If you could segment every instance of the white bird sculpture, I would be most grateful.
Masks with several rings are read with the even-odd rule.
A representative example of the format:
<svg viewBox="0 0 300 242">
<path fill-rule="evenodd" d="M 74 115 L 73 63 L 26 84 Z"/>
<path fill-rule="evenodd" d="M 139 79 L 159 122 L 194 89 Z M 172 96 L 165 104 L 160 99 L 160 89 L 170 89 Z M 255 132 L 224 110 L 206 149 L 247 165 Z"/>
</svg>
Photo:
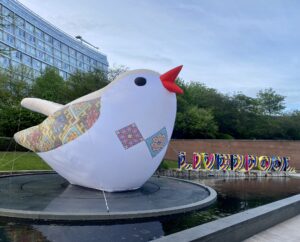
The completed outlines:
<svg viewBox="0 0 300 242">
<path fill-rule="evenodd" d="M 139 70 L 129 71 L 121 75 L 108 85 L 102 89 L 77 99 L 66 105 L 59 104 L 35 98 L 26 98 L 22 100 L 21 105 L 31 110 L 44 114 L 48 116 L 41 124 L 16 133 L 14 137 L 19 144 L 35 152 L 52 167 L 55 171 L 66 179 L 72 184 L 90 188 L 112 192 L 137 189 L 143 185 L 153 174 L 161 162 L 165 154 L 173 131 L 176 114 L 176 93 L 180 94 L 184 92 L 176 85 L 175 80 L 183 67 L 179 66 L 162 75 L 156 72 L 148 70 Z"/>
</svg>

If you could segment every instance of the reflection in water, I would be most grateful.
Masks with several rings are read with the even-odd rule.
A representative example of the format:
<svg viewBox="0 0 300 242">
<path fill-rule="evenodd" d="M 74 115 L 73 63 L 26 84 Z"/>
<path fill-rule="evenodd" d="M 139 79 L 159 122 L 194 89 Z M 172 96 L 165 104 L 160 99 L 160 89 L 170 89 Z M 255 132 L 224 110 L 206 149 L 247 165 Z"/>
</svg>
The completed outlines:
<svg viewBox="0 0 300 242">
<path fill-rule="evenodd" d="M 209 186 L 215 189 L 218 195 L 217 198 L 217 203 L 203 211 L 198 211 L 185 216 L 182 216 L 172 221 L 172 224 L 168 223 L 163 223 L 165 234 L 169 234 L 214 220 L 223 217 L 252 208 L 257 207 L 272 202 L 300 193 L 300 179 L 280 177 L 274 178 L 263 178 L 237 179 L 233 178 L 229 179 L 202 179 L 197 181 L 200 183 Z"/>
<path fill-rule="evenodd" d="M 87 241 L 91 242 L 112 241 L 148 241 L 163 236 L 164 234 L 161 223 L 158 221 L 151 221 L 153 222 L 148 222 L 129 224 L 103 225 L 85 225 L 81 226 L 63 225 L 24 225 L 12 223 L 5 225 L 3 229 L 0 230 L 0 242 L 9 241 L 17 242 L 42 241 L 46 241 L 53 242 L 57 241 L 62 242 L 82 242 Z"/>
<path fill-rule="evenodd" d="M 48 225 L 34 224 L 12 223 L 0 223 L 0 242 L 41 241 L 78 241 L 82 242 L 89 241 L 147 241 L 164 235 L 169 234 L 207 222 L 242 211 L 247 209 L 252 208 L 290 196 L 300 193 L 300 179 L 284 178 L 258 178 L 256 179 L 205 179 L 199 180 L 199 182 L 212 187 L 218 192 L 218 200 L 214 205 L 205 210 L 192 213 L 182 216 L 169 217 L 161 220 L 146 222 L 109 225 L 100 224 L 86 225 Z"/>
<path fill-rule="evenodd" d="M 42 233 L 48 240 L 52 242 L 57 241 L 58 237 L 60 242 L 66 242 L 73 241 L 71 242 L 94 241 L 133 241 L 147 241 L 163 236 L 164 232 L 163 232 L 161 223 L 157 221 L 140 223 L 130 224 L 108 225 L 96 226 L 98 225 L 90 226 L 83 226 L 79 227 L 73 226 L 56 226 L 38 225 L 33 227 Z"/>
</svg>

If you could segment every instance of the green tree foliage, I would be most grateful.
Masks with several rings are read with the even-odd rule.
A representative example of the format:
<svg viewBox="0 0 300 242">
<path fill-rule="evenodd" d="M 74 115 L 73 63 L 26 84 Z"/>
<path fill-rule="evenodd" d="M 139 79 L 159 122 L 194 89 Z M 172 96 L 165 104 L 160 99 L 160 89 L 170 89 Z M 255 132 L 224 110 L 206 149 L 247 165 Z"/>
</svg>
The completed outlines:
<svg viewBox="0 0 300 242">
<path fill-rule="evenodd" d="M 69 102 L 77 98 L 92 92 L 100 89 L 107 85 L 109 82 L 107 75 L 100 70 L 96 70 L 92 72 L 82 73 L 84 72 L 77 72 L 73 75 L 66 81 L 67 93 L 67 99 Z"/>
<path fill-rule="evenodd" d="M 15 68 L 11 68 L 7 71 L 0 71 L 0 137 L 3 136 L 11 137 L 19 130 L 30 127 L 39 123 L 45 118 L 43 115 L 29 111 L 21 107 L 20 103 L 23 98 L 28 97 L 35 97 L 63 104 L 65 104 L 75 99 L 104 87 L 110 82 L 109 77 L 113 78 L 117 73 L 120 74 L 127 70 L 123 67 L 117 67 L 110 69 L 108 73 L 104 73 L 99 70 L 87 73 L 77 72 L 66 81 L 61 78 L 57 70 L 52 68 L 46 68 L 39 78 L 33 79 L 32 71 L 24 66 L 19 66 Z"/>
<path fill-rule="evenodd" d="M 213 137 L 225 139 L 231 138 L 244 139 L 300 139 L 300 126 L 297 122 L 300 118 L 299 112 L 287 113 L 282 114 L 285 107 L 284 102 L 285 98 L 281 95 L 276 93 L 273 89 L 267 89 L 259 91 L 256 97 L 250 97 L 240 93 L 231 96 L 222 94 L 215 89 L 206 87 L 204 84 L 195 82 L 185 83 L 181 80 L 178 80 L 178 84 L 183 88 L 185 94 L 177 96 L 178 109 L 177 118 L 173 138 L 213 138 Z M 206 130 L 207 133 L 199 132 L 194 124 L 191 120 L 200 119 L 200 117 L 196 118 L 197 114 L 195 107 L 209 112 L 212 125 L 211 130 Z M 191 110 L 196 112 L 191 114 Z M 188 115 L 191 116 L 189 121 Z M 189 127 L 185 127 L 189 123 Z M 204 120 L 201 121 L 205 124 Z"/>
<path fill-rule="evenodd" d="M 215 122 L 211 111 L 201 108 L 194 106 L 190 106 L 184 113 L 178 112 L 177 117 L 176 123 L 174 131 L 174 136 L 177 138 L 183 138 L 187 137 L 192 138 L 200 138 L 198 137 L 207 138 L 215 138 L 218 130 L 216 122 Z"/>
<path fill-rule="evenodd" d="M 0 74 L 0 136 L 5 136 L 10 137 L 16 132 L 20 129 L 26 128 L 31 126 L 41 120 L 41 115 L 33 113 L 21 108 L 20 104 L 21 100 L 25 97 L 31 96 L 32 88 L 32 83 L 29 78 L 32 76 L 31 70 L 23 66 L 19 66 L 14 68 L 12 67 L 7 71 L 1 71 Z"/>
<path fill-rule="evenodd" d="M 64 104 L 66 102 L 67 96 L 66 90 L 67 90 L 66 84 L 62 77 L 61 77 L 56 69 L 52 68 L 46 68 L 42 75 L 33 81 L 32 88 L 32 96 L 34 97 L 43 99 L 55 102 Z"/>
<path fill-rule="evenodd" d="M 276 115 L 281 113 L 285 108 L 284 101 L 285 97 L 281 95 L 276 93 L 272 88 L 268 88 L 270 89 L 265 89 L 258 92 L 257 97 L 258 103 L 261 110 L 264 114 L 269 115 Z"/>
<path fill-rule="evenodd" d="M 242 93 L 238 93 L 234 95 L 226 95 L 219 92 L 216 89 L 210 88 L 201 83 L 195 82 L 187 83 L 179 79 L 177 81 L 184 91 L 184 95 L 177 95 L 177 101 L 178 109 L 173 138 L 216 138 L 227 139 L 231 138 L 242 139 L 300 139 L 300 112 L 296 111 L 289 113 L 284 113 L 284 101 L 285 97 L 277 93 L 272 89 L 267 89 L 259 91 L 256 97 L 250 97 Z M 65 104 L 77 98 L 104 87 L 118 75 L 127 70 L 125 67 L 116 67 L 105 73 L 98 70 L 86 73 L 77 72 L 67 80 L 63 80 L 55 69 L 47 68 L 41 76 L 33 80 L 31 71 L 21 66 L 5 72 L 0 72 L 0 136 L 11 136 L 20 129 L 22 129 L 32 126 L 41 122 L 46 117 L 26 110 L 20 106 L 20 101 L 26 97 L 36 97 L 60 103 Z"/>
<path fill-rule="evenodd" d="M 12 67 L 7 71 L 0 71 L 0 98 L 1 96 L 0 102 L 8 104 L 12 104 L 18 102 L 25 96 L 26 96 L 30 95 L 31 91 L 31 87 L 30 82 L 27 76 L 31 76 L 31 71 L 27 68 L 26 67 L 21 65 L 21 66 L 16 67 Z"/>
</svg>

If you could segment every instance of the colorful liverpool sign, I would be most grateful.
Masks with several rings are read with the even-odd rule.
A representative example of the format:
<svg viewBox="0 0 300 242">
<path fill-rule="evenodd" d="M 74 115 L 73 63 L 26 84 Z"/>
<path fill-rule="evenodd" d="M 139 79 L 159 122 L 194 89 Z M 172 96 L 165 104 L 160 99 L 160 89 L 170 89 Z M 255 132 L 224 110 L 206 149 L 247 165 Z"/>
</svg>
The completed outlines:
<svg viewBox="0 0 300 242">
<path fill-rule="evenodd" d="M 188 163 L 186 159 L 186 152 L 179 152 L 178 157 L 178 169 L 197 170 L 201 169 L 206 170 L 210 170 L 214 169 L 221 170 L 245 171 L 246 172 L 251 170 L 255 168 L 262 171 L 286 171 L 293 172 L 296 170 L 290 166 L 290 158 L 288 157 L 270 156 L 272 157 L 266 156 L 242 155 L 234 154 L 215 154 L 201 153 L 193 152 L 193 159 L 192 163 Z"/>
</svg>

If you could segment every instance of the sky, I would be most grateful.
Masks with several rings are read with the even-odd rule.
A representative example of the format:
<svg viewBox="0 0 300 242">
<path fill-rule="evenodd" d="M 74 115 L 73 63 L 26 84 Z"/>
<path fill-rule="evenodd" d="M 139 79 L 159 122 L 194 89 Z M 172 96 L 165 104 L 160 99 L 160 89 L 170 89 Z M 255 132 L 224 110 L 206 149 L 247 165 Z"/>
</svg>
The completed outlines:
<svg viewBox="0 0 300 242">
<path fill-rule="evenodd" d="M 300 13 L 300 1 L 294 0 L 245 0 L 241 1 L 231 0 L 43 0 L 19 0 L 26 6 L 39 15 L 65 32 L 73 36 L 80 35 L 107 55 L 110 66 L 124 65 L 132 69 L 147 68 L 163 73 L 179 65 L 185 65 L 180 75 L 186 82 L 193 81 L 204 83 L 208 87 L 215 88 L 223 93 L 231 95 L 238 92 L 254 97 L 259 90 L 271 87 L 278 93 L 286 96 L 287 111 L 300 109 Z"/>
</svg>

